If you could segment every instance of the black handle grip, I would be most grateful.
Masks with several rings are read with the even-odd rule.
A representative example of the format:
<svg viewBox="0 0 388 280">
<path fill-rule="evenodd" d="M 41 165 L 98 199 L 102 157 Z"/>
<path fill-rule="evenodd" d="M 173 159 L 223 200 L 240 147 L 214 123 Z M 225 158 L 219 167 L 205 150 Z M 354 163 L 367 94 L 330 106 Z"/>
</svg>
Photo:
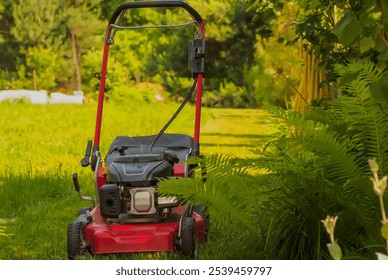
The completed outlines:
<svg viewBox="0 0 388 280">
<path fill-rule="evenodd" d="M 77 193 L 78 192 L 80 191 L 80 187 L 78 179 L 78 177 L 77 173 L 73 173 L 72 177 L 74 186 Z"/>
<path fill-rule="evenodd" d="M 84 158 L 81 161 L 81 165 L 84 167 L 86 167 L 90 165 L 90 158 L 92 146 L 92 142 L 90 139 L 87 143 L 87 145 Z"/>
<path fill-rule="evenodd" d="M 192 7 L 186 3 L 182 1 L 178 0 L 173 0 L 169 1 L 155 1 L 133 2 L 128 2 L 120 4 L 116 9 L 112 16 L 110 20 L 110 24 L 114 24 L 117 19 L 122 11 L 124 11 L 128 9 L 137 8 L 157 8 L 161 7 L 170 8 L 179 7 L 183 8 L 195 19 L 197 23 L 201 23 L 204 21 L 203 20 L 199 13 Z"/>
<path fill-rule="evenodd" d="M 98 146 L 94 146 L 93 149 L 91 160 L 90 165 L 91 163 L 91 170 L 94 172 L 96 168 L 96 165 L 98 161 L 98 157 L 95 153 L 99 151 L 99 147 Z"/>
</svg>

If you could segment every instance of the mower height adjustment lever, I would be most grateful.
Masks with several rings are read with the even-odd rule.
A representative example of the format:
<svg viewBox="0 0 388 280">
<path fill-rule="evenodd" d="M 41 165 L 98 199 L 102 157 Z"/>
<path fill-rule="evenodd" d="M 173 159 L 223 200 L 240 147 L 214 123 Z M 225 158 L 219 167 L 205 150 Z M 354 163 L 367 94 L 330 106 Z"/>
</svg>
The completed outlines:
<svg viewBox="0 0 388 280">
<path fill-rule="evenodd" d="M 72 177 L 74 186 L 76 191 L 78 194 L 81 200 L 89 201 L 93 204 L 93 208 L 95 206 L 95 202 L 93 198 L 88 196 L 83 196 L 80 191 L 80 185 L 78 179 L 78 175 L 77 173 L 73 173 Z"/>
<path fill-rule="evenodd" d="M 92 146 L 92 142 L 90 139 L 87 143 L 87 145 L 84 158 L 81 161 L 81 163 L 82 167 L 86 167 L 90 165 L 91 163 L 90 158 Z"/>
</svg>

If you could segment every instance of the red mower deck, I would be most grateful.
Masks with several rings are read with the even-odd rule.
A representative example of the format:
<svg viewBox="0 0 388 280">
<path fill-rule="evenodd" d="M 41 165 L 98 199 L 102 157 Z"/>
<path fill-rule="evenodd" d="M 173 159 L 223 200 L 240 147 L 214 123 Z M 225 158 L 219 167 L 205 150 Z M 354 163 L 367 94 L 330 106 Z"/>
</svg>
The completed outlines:
<svg viewBox="0 0 388 280">
<path fill-rule="evenodd" d="M 147 252 L 174 252 L 176 248 L 175 242 L 177 233 L 179 229 L 179 221 L 149 224 L 127 224 L 123 225 L 117 224 L 106 224 L 103 218 L 99 213 L 99 209 L 97 206 L 91 213 L 93 217 L 93 222 L 87 225 L 85 229 L 85 240 L 88 244 L 92 244 L 93 253 L 98 254 L 119 253 L 128 252 L 126 253 Z M 204 224 L 204 219 L 194 211 L 193 216 L 196 221 L 196 225 L 199 243 L 205 243 Z M 181 214 L 184 209 L 177 209 L 177 213 Z"/>
</svg>

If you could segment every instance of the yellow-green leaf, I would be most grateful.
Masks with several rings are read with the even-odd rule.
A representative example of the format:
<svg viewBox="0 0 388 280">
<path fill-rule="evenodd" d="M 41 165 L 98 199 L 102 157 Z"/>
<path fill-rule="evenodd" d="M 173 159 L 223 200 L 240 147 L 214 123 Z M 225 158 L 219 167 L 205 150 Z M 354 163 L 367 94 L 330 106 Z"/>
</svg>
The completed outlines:
<svg viewBox="0 0 388 280">
<path fill-rule="evenodd" d="M 359 16 L 360 22 L 361 22 L 363 26 L 370 27 L 379 24 L 379 18 L 380 18 L 382 14 L 379 10 L 376 5 L 376 3 L 371 3 L 368 5 L 364 5 L 364 6 L 360 12 Z"/>
<path fill-rule="evenodd" d="M 375 40 L 373 38 L 369 37 L 365 37 L 360 40 L 360 52 L 363 53 L 367 52 L 369 49 L 374 48 L 375 44 Z"/>
<path fill-rule="evenodd" d="M 388 103 L 388 94 L 386 89 L 388 88 L 388 74 L 386 73 L 376 81 L 370 84 L 370 90 L 372 95 L 377 102 Z"/>
<path fill-rule="evenodd" d="M 351 23 L 353 19 L 352 15 L 348 12 L 345 13 L 345 14 L 334 27 L 334 33 L 338 36 L 342 33 L 343 33 L 346 27 Z"/>
<path fill-rule="evenodd" d="M 337 241 L 334 241 L 334 243 L 331 243 L 327 244 L 328 249 L 330 254 L 334 260 L 340 260 L 342 257 L 342 253 L 341 248 L 338 244 Z"/>
<path fill-rule="evenodd" d="M 360 21 L 355 18 L 350 12 L 347 12 L 343 18 L 334 26 L 334 32 L 336 36 L 337 36 L 340 43 L 346 47 L 348 47 L 361 35 L 362 29 Z"/>
<path fill-rule="evenodd" d="M 310 4 L 310 10 L 315 10 L 318 6 L 320 3 L 320 1 L 318 0 L 312 0 Z"/>
<path fill-rule="evenodd" d="M 382 235 L 387 241 L 388 239 L 388 222 L 384 222 L 382 227 L 381 230 Z"/>
</svg>

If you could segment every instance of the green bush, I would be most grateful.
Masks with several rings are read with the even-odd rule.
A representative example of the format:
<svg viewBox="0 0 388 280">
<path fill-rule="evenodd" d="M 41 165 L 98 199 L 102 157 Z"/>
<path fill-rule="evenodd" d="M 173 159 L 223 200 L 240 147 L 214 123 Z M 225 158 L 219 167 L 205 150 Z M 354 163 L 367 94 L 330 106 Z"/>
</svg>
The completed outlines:
<svg viewBox="0 0 388 280">
<path fill-rule="evenodd" d="M 41 47 L 33 47 L 27 49 L 26 54 L 26 65 L 20 65 L 18 71 L 18 78 L 13 84 L 13 88 L 16 89 L 24 88 L 29 89 L 33 89 L 34 85 L 34 77 L 33 70 L 36 74 L 36 83 L 37 89 L 52 90 L 56 89 L 58 86 L 57 77 L 62 75 L 62 79 L 68 75 L 63 75 L 63 61 L 61 57 L 59 57 L 55 51 L 47 48 Z"/>
<path fill-rule="evenodd" d="M 169 94 L 164 90 L 162 86 L 156 84 L 146 83 L 142 83 L 135 85 L 131 86 L 125 85 L 120 85 L 116 87 L 111 90 L 109 96 L 109 100 L 114 102 L 123 103 L 130 102 L 136 104 L 142 104 L 146 103 L 149 104 L 161 102 L 165 101 L 169 98 Z"/>
<path fill-rule="evenodd" d="M 249 106 L 245 101 L 245 96 L 247 95 L 246 88 L 238 86 L 231 82 L 225 80 L 223 83 L 221 83 L 218 91 L 209 91 L 211 92 L 206 91 L 205 93 L 203 102 L 205 106 L 211 107 L 226 108 L 240 108 Z"/>
</svg>

